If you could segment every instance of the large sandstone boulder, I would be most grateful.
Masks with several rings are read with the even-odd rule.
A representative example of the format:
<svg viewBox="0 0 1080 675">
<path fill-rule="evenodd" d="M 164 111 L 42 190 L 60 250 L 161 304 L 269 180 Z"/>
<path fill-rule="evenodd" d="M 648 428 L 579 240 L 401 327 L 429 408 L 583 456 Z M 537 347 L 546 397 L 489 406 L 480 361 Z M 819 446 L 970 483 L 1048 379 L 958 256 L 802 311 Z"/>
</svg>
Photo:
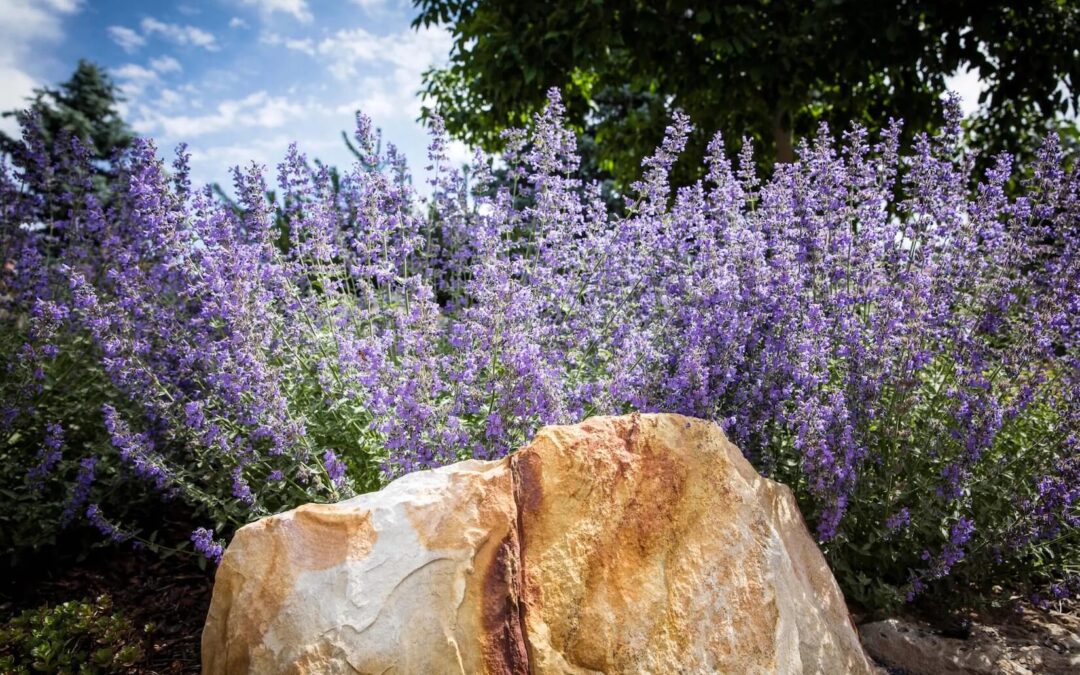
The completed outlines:
<svg viewBox="0 0 1080 675">
<path fill-rule="evenodd" d="M 577 426 L 543 428 L 531 445 L 500 461 L 471 461 L 403 477 L 384 489 L 334 505 L 310 505 L 248 525 L 237 533 L 219 568 L 202 644 L 205 673 L 867 673 L 873 670 L 861 648 L 838 587 L 786 487 L 760 477 L 716 425 L 675 415 L 637 415 L 591 419 Z"/>
</svg>

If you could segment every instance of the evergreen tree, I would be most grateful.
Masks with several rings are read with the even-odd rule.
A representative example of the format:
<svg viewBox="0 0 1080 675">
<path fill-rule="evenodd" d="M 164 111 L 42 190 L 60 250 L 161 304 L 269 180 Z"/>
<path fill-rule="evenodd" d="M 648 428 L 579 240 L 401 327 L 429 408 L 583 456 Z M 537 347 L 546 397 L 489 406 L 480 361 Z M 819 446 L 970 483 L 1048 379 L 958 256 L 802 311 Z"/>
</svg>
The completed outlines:
<svg viewBox="0 0 1080 675">
<path fill-rule="evenodd" d="M 3 117 L 19 116 L 24 127 L 28 124 L 33 126 L 32 133 L 37 137 L 51 166 L 58 166 L 60 157 L 68 156 L 64 149 L 57 148 L 57 143 L 68 143 L 73 138 L 78 138 L 89 157 L 97 174 L 94 178 L 95 188 L 99 193 L 104 188 L 110 161 L 114 154 L 130 145 L 134 137 L 130 128 L 120 115 L 116 107 L 123 99 L 117 87 L 101 66 L 82 58 L 71 78 L 56 88 L 45 87 L 35 90 L 26 110 L 4 112 Z M 0 132 L 0 149 L 18 169 L 26 170 L 31 159 L 28 154 L 33 146 Z"/>
</svg>

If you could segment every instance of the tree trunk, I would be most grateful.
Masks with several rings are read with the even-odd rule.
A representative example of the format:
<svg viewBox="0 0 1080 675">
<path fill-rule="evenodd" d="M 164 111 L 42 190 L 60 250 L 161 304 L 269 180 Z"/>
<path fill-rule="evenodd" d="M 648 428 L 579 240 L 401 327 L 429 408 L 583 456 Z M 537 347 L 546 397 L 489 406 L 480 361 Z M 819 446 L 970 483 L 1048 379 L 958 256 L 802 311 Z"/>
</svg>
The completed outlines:
<svg viewBox="0 0 1080 675">
<path fill-rule="evenodd" d="M 790 124 L 785 111 L 781 109 L 777 109 L 773 118 L 773 130 L 775 149 L 775 159 L 777 163 L 790 163 L 794 161 L 792 130 L 789 128 Z"/>
</svg>

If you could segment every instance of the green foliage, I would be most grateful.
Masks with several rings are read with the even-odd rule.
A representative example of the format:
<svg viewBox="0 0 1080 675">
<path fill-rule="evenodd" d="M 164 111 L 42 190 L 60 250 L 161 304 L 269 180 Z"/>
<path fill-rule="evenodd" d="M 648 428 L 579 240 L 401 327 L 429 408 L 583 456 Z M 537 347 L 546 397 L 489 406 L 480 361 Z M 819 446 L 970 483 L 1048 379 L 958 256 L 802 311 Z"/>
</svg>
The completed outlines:
<svg viewBox="0 0 1080 675">
<path fill-rule="evenodd" d="M 930 128 L 941 118 L 947 76 L 964 68 L 974 69 L 987 89 L 968 131 L 981 149 L 1025 155 L 1060 114 L 1076 109 L 1080 78 L 1080 4 L 1073 0 L 1041 0 L 1035 3 L 910 0 L 887 4 L 851 0 L 699 2 L 643 2 L 639 0 L 545 0 L 525 3 L 502 0 L 415 0 L 419 12 L 413 26 L 449 25 L 454 37 L 449 66 L 425 74 L 426 115 L 440 113 L 452 134 L 492 151 L 501 146 L 501 130 L 520 125 L 544 106 L 547 89 L 560 87 L 572 124 L 594 142 L 586 151 L 585 168 L 613 177 L 624 186 L 637 177 L 638 161 L 658 144 L 673 108 L 683 108 L 703 131 L 694 135 L 676 173 L 682 183 L 699 175 L 707 134 L 720 129 L 733 138 L 749 136 L 766 157 L 790 162 L 793 136 L 810 134 L 824 118 L 836 129 L 855 121 L 874 128 L 893 116 L 905 119 L 907 135 Z"/>
<path fill-rule="evenodd" d="M 25 611 L 0 627 L 0 671 L 13 674 L 46 673 L 90 675 L 127 672 L 144 658 L 143 637 L 120 612 L 113 613 L 110 596 L 102 595 L 95 600 L 69 601 L 53 607 L 47 606 Z M 149 632 L 149 625 L 142 633 Z"/>
<path fill-rule="evenodd" d="M 32 391 L 27 411 L 12 420 L 9 433 L 0 438 L 0 569 L 14 567 L 72 537 L 80 537 L 77 526 L 85 526 L 86 505 L 99 503 L 111 521 L 124 523 L 123 535 L 137 539 L 151 550 L 163 554 L 192 553 L 189 541 L 176 548 L 158 543 L 159 498 L 131 477 L 107 431 L 101 409 L 104 403 L 135 417 L 140 409 L 107 377 L 87 335 L 63 331 L 51 337 L 58 350 L 57 358 L 39 363 L 30 371 L 16 356 L 31 337 L 25 321 L 4 321 L 0 323 L 0 354 L 11 355 L 12 360 L 0 359 L 10 376 L 0 379 L 0 401 L 12 401 Z M 316 447 L 348 449 L 349 483 L 334 488 L 313 469 L 304 485 L 288 480 L 261 486 L 257 506 L 246 505 L 234 495 L 232 478 L 203 453 L 190 454 L 177 447 L 169 466 L 186 499 L 170 508 L 208 517 L 218 531 L 228 532 L 256 517 L 282 511 L 310 501 L 335 500 L 379 488 L 384 481 L 377 461 L 383 454 L 368 411 L 327 374 L 326 363 L 333 363 L 337 349 L 331 334 L 313 324 L 305 326 L 315 348 L 269 364 L 281 373 L 281 384 L 295 410 L 302 412 L 307 435 Z M 32 486 L 27 472 L 39 462 L 48 422 L 63 419 L 65 442 L 62 458 L 39 486 Z M 76 496 L 81 457 L 97 457 L 91 492 L 79 500 Z M 340 298 L 319 296 L 323 313 L 339 311 Z M 312 270 L 311 282 L 315 287 L 332 281 Z M 84 545 L 101 537 L 95 533 Z"/>
<path fill-rule="evenodd" d="M 93 347 L 84 336 L 57 336 L 64 348 L 56 360 L 44 363 L 37 372 L 26 372 L 26 367 L 6 362 L 7 376 L 0 379 L 0 400 L 11 401 L 27 390 L 26 382 L 38 382 L 41 388 L 32 394 L 33 415 L 20 415 L 0 439 L 0 552 L 1 568 L 16 565 L 29 555 L 54 545 L 68 521 L 81 520 L 85 502 L 66 519 L 65 512 L 73 498 L 71 486 L 78 472 L 77 454 L 66 449 L 52 476 L 36 489 L 31 489 L 27 473 L 38 461 L 36 456 L 44 441 L 46 424 L 54 420 L 65 420 L 65 437 L 67 448 L 86 449 L 103 457 L 96 469 L 96 493 L 114 495 L 113 500 L 137 512 L 145 503 L 124 489 L 108 436 L 101 422 L 101 404 L 107 401 L 123 407 L 124 401 L 111 386 L 98 361 L 88 357 Z M 0 323 L 0 354 L 15 355 L 30 338 L 28 322 L 24 320 L 6 320 Z"/>
<path fill-rule="evenodd" d="M 850 500 L 843 533 L 823 546 L 833 571 L 847 598 L 884 616 L 902 605 L 913 581 L 912 570 L 927 567 L 926 543 L 949 538 L 948 525 L 969 512 L 977 515 L 980 531 L 963 555 L 965 563 L 940 579 L 928 574 L 917 579 L 931 591 L 917 598 L 933 610 L 966 607 L 1004 607 L 1014 599 L 1009 595 L 995 595 L 992 589 L 1007 580 L 1010 588 L 1034 588 L 1064 582 L 1080 573 L 1080 542 L 1077 530 L 1065 530 L 1060 537 L 1041 540 L 1028 536 L 1023 518 L 1017 515 L 1017 504 L 1036 504 L 1040 501 L 1039 484 L 1030 477 L 1052 473 L 1059 458 L 1059 434 L 1067 423 L 1062 414 L 1066 392 L 1055 388 L 1059 376 L 1048 367 L 1044 386 L 1051 395 L 1007 421 L 954 500 L 941 494 L 941 483 L 953 458 L 962 454 L 965 438 L 946 400 L 956 385 L 956 363 L 945 357 L 927 367 L 920 375 L 917 389 L 896 405 L 897 417 L 871 430 L 878 442 L 873 451 L 882 461 L 863 464 L 859 487 Z M 807 498 L 806 480 L 787 440 L 778 444 L 774 477 L 796 488 L 804 513 L 815 514 L 814 504 Z M 881 527 L 903 504 L 911 523 L 892 529 Z M 1026 382 L 1015 382 L 1011 396 L 1019 396 Z M 883 392 L 883 399 L 889 407 L 893 392 Z"/>
</svg>

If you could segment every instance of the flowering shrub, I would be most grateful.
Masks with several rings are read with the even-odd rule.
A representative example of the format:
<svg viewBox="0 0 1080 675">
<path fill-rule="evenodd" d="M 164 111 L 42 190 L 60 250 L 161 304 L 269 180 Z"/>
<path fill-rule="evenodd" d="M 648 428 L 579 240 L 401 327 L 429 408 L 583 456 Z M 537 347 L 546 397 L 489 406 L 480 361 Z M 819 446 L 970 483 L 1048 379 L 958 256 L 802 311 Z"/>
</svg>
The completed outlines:
<svg viewBox="0 0 1080 675">
<path fill-rule="evenodd" d="M 875 142 L 856 127 L 837 145 L 826 128 L 762 183 L 747 143 L 733 167 L 718 135 L 710 147 L 707 180 L 672 192 L 667 177 L 685 142 L 690 123 L 678 114 L 619 215 L 608 211 L 597 187 L 576 179 L 575 136 L 563 127 L 556 95 L 531 130 L 508 133 L 507 180 L 499 181 L 479 157 L 468 178 L 449 167 L 439 125 L 430 150 L 431 199 L 419 200 L 392 145 L 383 156 L 367 119 L 358 119 L 357 140 L 365 159 L 339 181 L 292 149 L 278 169 L 277 199 L 270 203 L 261 169 L 235 170 L 236 208 L 189 186 L 184 151 L 168 172 L 146 140 L 116 162 L 113 190 L 103 203 L 94 195 L 76 143 L 63 166 L 48 166 L 30 126 L 26 161 L 0 175 L 2 244 L 6 247 L 4 413 L 9 457 L 21 456 L 24 490 L 54 491 L 58 523 L 84 517 L 116 541 L 141 536 L 109 488 L 122 480 L 199 509 L 216 531 L 199 527 L 189 543 L 212 560 L 221 557 L 221 530 L 307 500 L 330 500 L 373 488 L 400 474 L 469 457 L 498 457 L 529 439 L 539 425 L 633 410 L 669 410 L 716 420 L 761 470 L 793 487 L 849 596 L 874 608 L 917 597 L 929 586 L 986 594 L 993 584 L 1065 597 L 1075 593 L 1080 550 L 1080 192 L 1077 175 L 1064 172 L 1056 139 L 1047 139 L 1035 166 L 1017 174 L 1007 156 L 977 182 L 960 136 L 956 104 L 939 136 L 918 138 L 912 154 L 901 154 L 895 122 Z M 70 186 L 59 205 L 38 198 L 58 181 Z"/>
</svg>

